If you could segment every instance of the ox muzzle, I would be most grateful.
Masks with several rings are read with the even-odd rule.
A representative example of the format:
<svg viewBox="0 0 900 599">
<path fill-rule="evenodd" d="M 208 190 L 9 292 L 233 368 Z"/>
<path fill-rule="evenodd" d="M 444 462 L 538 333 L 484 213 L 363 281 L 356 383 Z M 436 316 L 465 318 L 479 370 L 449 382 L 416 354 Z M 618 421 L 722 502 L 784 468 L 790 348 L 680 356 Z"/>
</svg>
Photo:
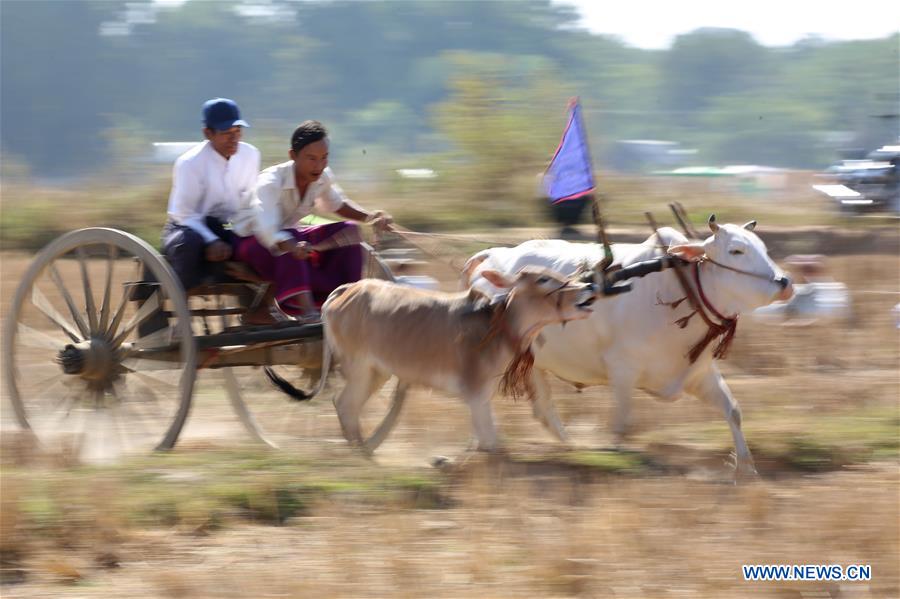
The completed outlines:
<svg viewBox="0 0 900 599">
<path fill-rule="evenodd" d="M 781 301 L 787 301 L 793 297 L 794 293 L 793 285 L 791 279 L 788 277 L 783 275 L 774 279 L 773 282 L 781 288 L 777 299 Z"/>
</svg>

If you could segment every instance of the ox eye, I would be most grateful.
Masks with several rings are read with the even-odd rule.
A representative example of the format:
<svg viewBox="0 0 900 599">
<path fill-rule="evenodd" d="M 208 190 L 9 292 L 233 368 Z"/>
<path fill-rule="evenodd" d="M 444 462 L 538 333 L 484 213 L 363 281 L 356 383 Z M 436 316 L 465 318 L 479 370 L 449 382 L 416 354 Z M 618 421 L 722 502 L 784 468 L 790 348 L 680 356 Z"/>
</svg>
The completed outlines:
<svg viewBox="0 0 900 599">
<path fill-rule="evenodd" d="M 732 255 L 743 255 L 744 253 L 744 251 L 739 249 L 733 249 L 728 252 Z"/>
</svg>

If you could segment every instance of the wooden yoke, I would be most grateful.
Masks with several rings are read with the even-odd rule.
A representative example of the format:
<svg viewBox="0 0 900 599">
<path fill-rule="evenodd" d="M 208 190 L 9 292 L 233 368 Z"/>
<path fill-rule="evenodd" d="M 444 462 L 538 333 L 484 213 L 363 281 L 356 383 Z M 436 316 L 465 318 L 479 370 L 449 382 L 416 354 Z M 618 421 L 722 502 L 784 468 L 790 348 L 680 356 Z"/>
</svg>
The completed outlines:
<svg viewBox="0 0 900 599">
<path fill-rule="evenodd" d="M 669 204 L 670 209 L 687 237 L 694 239 L 702 239 L 689 222 L 686 211 L 681 203 L 677 201 Z"/>
</svg>

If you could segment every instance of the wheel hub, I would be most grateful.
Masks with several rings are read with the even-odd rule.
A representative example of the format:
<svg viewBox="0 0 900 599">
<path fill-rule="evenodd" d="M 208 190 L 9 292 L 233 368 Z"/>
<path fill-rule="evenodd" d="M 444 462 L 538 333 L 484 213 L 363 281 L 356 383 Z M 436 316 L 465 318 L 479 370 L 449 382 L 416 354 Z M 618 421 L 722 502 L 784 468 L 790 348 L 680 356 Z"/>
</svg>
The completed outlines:
<svg viewBox="0 0 900 599">
<path fill-rule="evenodd" d="M 80 375 L 83 379 L 96 382 L 109 381 L 115 371 L 116 362 L 114 353 L 108 342 L 103 339 L 94 338 L 75 344 L 68 344 L 58 354 L 56 360 L 60 365 L 64 373 L 72 375 Z"/>
</svg>

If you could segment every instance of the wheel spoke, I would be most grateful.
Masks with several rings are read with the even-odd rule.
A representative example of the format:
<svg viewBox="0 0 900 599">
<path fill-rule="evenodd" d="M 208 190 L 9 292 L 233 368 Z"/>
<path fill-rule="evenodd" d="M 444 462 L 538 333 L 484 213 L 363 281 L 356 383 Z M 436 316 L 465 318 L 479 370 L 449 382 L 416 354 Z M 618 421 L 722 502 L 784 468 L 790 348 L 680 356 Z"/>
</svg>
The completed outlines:
<svg viewBox="0 0 900 599">
<path fill-rule="evenodd" d="M 129 443 L 127 432 L 123 430 L 123 425 L 119 417 L 119 413 L 121 409 L 121 403 L 118 403 L 117 405 L 106 410 L 107 420 L 111 422 L 116 432 L 116 436 L 121 454 L 125 454 L 130 449 L 131 443 Z"/>
<path fill-rule="evenodd" d="M 128 303 L 128 298 L 130 291 L 129 286 L 124 286 L 122 297 L 111 322 L 108 327 L 106 333 L 106 338 L 111 338 L 117 331 L 125 312 L 125 309 Z"/>
<path fill-rule="evenodd" d="M 54 430 L 58 429 L 63 421 L 69 417 L 73 408 L 85 389 L 76 387 L 70 388 L 68 392 L 62 395 L 53 405 L 52 409 L 48 413 L 43 413 L 36 417 L 40 421 L 49 424 L 49 429 Z"/>
<path fill-rule="evenodd" d="M 56 397 L 49 399 L 45 397 L 43 401 L 39 401 L 32 407 L 38 415 L 34 417 L 33 424 L 38 426 L 39 429 L 43 428 L 42 423 L 46 424 L 52 419 L 54 424 L 49 428 L 54 429 L 58 428 L 60 423 L 67 417 L 79 393 L 77 389 L 74 390 L 70 387 L 66 387 Z M 42 396 L 52 389 L 61 381 L 57 379 L 52 381 L 44 381 L 50 384 L 43 385 L 43 389 L 33 391 L 31 396 Z M 65 407 L 65 413 L 52 418 L 59 412 L 61 407 Z M 40 410 L 35 409 L 40 405 Z"/>
<path fill-rule="evenodd" d="M 121 331 L 112 342 L 113 347 L 118 347 L 131 332 L 136 327 L 142 323 L 161 307 L 160 295 L 160 291 L 155 291 L 144 303 L 126 324 Z"/>
<path fill-rule="evenodd" d="M 20 322 L 17 326 L 17 337 L 19 342 L 23 345 L 35 348 L 57 351 L 61 350 L 65 347 L 65 343 L 41 331 L 32 328 Z"/>
<path fill-rule="evenodd" d="M 79 393 L 77 390 L 64 394 L 51 403 L 49 411 L 46 413 L 46 417 L 49 418 L 58 411 L 61 407 L 66 406 L 66 414 L 68 414 L 73 406 L 74 402 L 78 397 Z"/>
<path fill-rule="evenodd" d="M 83 460 L 89 463 L 98 463 L 108 459 L 109 449 L 105 439 L 108 435 L 108 428 L 104 421 L 109 419 L 107 411 L 95 409 L 82 410 L 81 428 L 80 435 L 81 447 L 79 455 Z"/>
<path fill-rule="evenodd" d="M 62 382 L 62 378 L 68 375 L 56 369 L 56 372 L 48 376 L 46 376 L 33 382 L 28 382 L 29 391 L 34 394 L 43 394 L 57 384 Z"/>
<path fill-rule="evenodd" d="M 32 290 L 32 303 L 37 308 L 52 322 L 58 326 L 75 342 L 79 342 L 84 338 L 80 336 L 79 330 L 57 312 L 37 286 L 34 286 Z"/>
<path fill-rule="evenodd" d="M 133 389 L 131 391 L 135 398 L 135 406 L 139 403 L 143 406 L 152 407 L 152 411 L 157 415 L 155 416 L 164 418 L 168 416 L 162 406 L 157 395 L 150 386 L 154 382 L 152 379 L 148 381 L 141 380 L 141 400 L 137 400 L 138 394 L 137 390 Z M 142 373 L 136 372 L 137 377 L 141 378 Z M 133 376 L 131 382 L 136 382 Z"/>
<path fill-rule="evenodd" d="M 147 429 L 144 425 L 145 416 L 138 412 L 137 407 L 138 402 L 134 401 L 130 401 L 128 396 L 130 395 L 126 386 L 120 383 L 114 385 L 110 388 L 110 392 L 117 401 L 117 409 L 132 415 L 129 419 L 129 422 L 134 423 L 139 430 L 138 434 L 144 437 L 155 441 L 155 435 Z"/>
<path fill-rule="evenodd" d="M 75 305 L 74 301 L 66 288 L 58 271 L 54 263 L 49 264 L 49 272 L 53 281 L 68 307 L 71 314 L 78 328 L 81 332 L 82 338 L 86 339 L 90 337 L 90 330 L 88 326 L 85 322 L 80 312 Z"/>
<path fill-rule="evenodd" d="M 113 245 L 108 245 L 107 276 L 101 308 L 100 315 L 99 331 L 106 332 L 109 322 L 111 293 L 111 289 L 114 266 L 115 262 L 118 257 L 118 247 Z"/>
<path fill-rule="evenodd" d="M 132 345 L 132 349 L 144 350 L 169 347 L 173 343 L 175 330 L 173 327 L 167 327 L 136 339 Z"/>
<path fill-rule="evenodd" d="M 112 322 L 107 329 L 106 334 L 106 338 L 112 338 L 116 333 L 120 325 L 129 301 L 129 296 L 132 292 L 132 288 L 127 282 L 123 286 L 123 291 L 121 299 L 113 318 Z M 135 274 L 135 280 L 139 279 L 141 275 L 141 264 L 138 260 L 135 264 L 136 271 Z"/>
<path fill-rule="evenodd" d="M 79 246 L 76 251 L 76 254 L 79 262 L 85 298 L 85 307 L 88 317 L 88 323 L 91 334 L 98 332 L 97 325 L 97 317 L 96 308 L 86 262 L 87 258 L 84 250 L 84 246 Z"/>
<path fill-rule="evenodd" d="M 177 380 L 172 380 L 171 376 L 180 374 L 180 364 L 171 362 L 152 360 L 146 360 L 138 358 L 128 358 L 122 361 L 122 365 L 126 370 L 130 374 L 141 376 L 172 387 L 178 387 Z"/>
</svg>

